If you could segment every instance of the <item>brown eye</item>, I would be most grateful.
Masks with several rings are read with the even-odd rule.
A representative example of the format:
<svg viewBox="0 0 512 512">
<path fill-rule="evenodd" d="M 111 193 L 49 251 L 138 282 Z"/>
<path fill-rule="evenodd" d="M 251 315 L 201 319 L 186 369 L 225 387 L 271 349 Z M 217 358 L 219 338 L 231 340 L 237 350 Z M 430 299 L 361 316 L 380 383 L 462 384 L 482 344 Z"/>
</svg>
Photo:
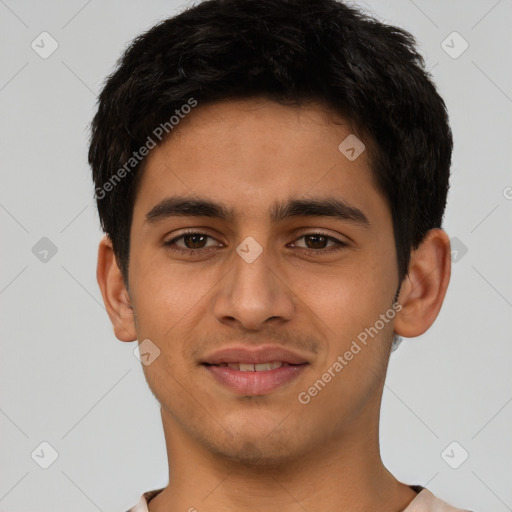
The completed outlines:
<svg viewBox="0 0 512 512">
<path fill-rule="evenodd" d="M 222 246 L 221 242 L 216 244 L 214 238 L 206 234 L 198 232 L 188 232 L 183 234 L 163 243 L 164 246 L 171 250 L 184 254 L 200 253 L 207 250 L 213 249 L 215 245 Z"/>
<path fill-rule="evenodd" d="M 292 245 L 292 246 L 314 255 L 320 255 L 336 251 L 348 246 L 349 244 L 335 238 L 322 233 L 308 233 L 310 234 L 305 234 L 298 238 Z M 301 240 L 304 240 L 303 244 L 299 244 L 296 242 Z"/>
<path fill-rule="evenodd" d="M 199 249 L 204 247 L 208 236 L 200 234 L 187 234 L 182 237 L 185 247 L 191 249 Z"/>
<path fill-rule="evenodd" d="M 322 235 L 312 234 L 314 235 L 307 235 L 303 237 L 306 241 L 306 246 L 311 249 L 321 249 L 325 248 L 326 245 L 329 240 L 329 237 Z M 310 243 L 307 242 L 309 241 Z"/>
</svg>

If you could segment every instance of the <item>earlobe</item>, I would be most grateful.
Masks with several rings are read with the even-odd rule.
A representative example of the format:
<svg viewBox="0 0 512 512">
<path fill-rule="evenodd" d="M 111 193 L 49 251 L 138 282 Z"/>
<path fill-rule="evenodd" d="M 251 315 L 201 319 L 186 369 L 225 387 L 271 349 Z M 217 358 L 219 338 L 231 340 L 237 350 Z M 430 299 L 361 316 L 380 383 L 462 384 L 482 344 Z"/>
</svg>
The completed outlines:
<svg viewBox="0 0 512 512">
<path fill-rule="evenodd" d="M 450 240 L 444 229 L 436 228 L 427 232 L 422 242 L 416 250 L 411 253 L 411 259 L 409 267 L 409 272 L 402 284 L 398 300 L 402 307 L 401 311 L 396 315 L 394 329 L 397 334 L 404 337 L 415 337 L 424 333 L 434 322 L 440 310 L 445 297 L 451 274 L 451 261 Z"/>
<path fill-rule="evenodd" d="M 106 236 L 100 241 L 98 252 L 97 271 L 96 275 L 106 309 L 113 326 L 114 332 L 117 338 L 121 341 L 131 342 L 137 339 L 135 325 L 133 309 L 128 291 L 124 282 L 123 276 L 118 266 L 113 249 L 111 240 Z"/>
</svg>

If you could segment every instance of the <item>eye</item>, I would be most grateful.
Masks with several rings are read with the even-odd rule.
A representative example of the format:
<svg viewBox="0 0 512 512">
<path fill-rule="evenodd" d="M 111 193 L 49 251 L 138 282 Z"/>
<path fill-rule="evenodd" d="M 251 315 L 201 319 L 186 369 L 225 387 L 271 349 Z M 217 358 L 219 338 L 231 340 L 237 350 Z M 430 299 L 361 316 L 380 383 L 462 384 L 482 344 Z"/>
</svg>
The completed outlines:
<svg viewBox="0 0 512 512">
<path fill-rule="evenodd" d="M 323 254 L 342 249 L 344 247 L 348 246 L 348 244 L 334 237 L 321 233 L 306 233 L 296 240 L 300 240 L 304 239 L 305 246 L 297 245 L 295 241 L 292 245 L 294 247 L 298 247 L 311 254 Z M 330 246 L 326 245 L 331 242 Z"/>
<path fill-rule="evenodd" d="M 214 239 L 210 236 L 204 233 L 198 232 L 186 232 L 164 243 L 163 245 L 175 251 L 188 254 L 201 252 L 210 247 L 218 245 L 214 243 L 209 245 L 207 243 L 209 239 L 213 241 Z M 181 241 L 182 245 L 179 245 Z"/>
</svg>

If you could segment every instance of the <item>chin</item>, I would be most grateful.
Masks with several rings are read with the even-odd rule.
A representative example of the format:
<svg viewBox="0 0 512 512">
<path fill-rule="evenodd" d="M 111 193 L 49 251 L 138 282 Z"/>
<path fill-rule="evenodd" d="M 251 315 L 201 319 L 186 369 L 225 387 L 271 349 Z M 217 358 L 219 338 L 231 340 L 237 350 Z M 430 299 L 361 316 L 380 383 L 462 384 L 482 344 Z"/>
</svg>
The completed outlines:
<svg viewBox="0 0 512 512">
<path fill-rule="evenodd" d="M 272 447 L 263 447 L 250 441 L 244 441 L 241 446 L 233 447 L 216 447 L 212 450 L 216 452 L 216 455 L 230 462 L 238 463 L 243 466 L 252 467 L 278 467 L 288 462 L 291 458 L 291 454 L 287 452 L 276 453 Z"/>
<path fill-rule="evenodd" d="M 303 452 L 307 451 L 307 447 L 297 446 L 297 436 L 291 436 L 289 432 L 279 431 L 266 428 L 256 431 L 253 426 L 248 432 L 237 428 L 232 437 L 223 435 L 219 439 L 202 439 L 208 450 L 220 458 L 249 467 L 277 467 L 289 463 Z M 292 446 L 291 440 L 295 441 Z"/>
</svg>

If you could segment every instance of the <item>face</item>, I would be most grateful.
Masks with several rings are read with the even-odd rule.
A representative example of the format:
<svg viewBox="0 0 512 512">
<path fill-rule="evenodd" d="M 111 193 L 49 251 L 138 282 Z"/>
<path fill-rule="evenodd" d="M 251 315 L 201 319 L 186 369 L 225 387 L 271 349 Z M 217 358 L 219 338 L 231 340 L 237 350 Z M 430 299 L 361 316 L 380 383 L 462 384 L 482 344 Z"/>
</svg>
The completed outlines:
<svg viewBox="0 0 512 512">
<path fill-rule="evenodd" d="M 340 439 L 349 437 L 377 417 L 393 329 L 393 297 L 399 284 L 391 214 L 387 202 L 372 183 L 367 150 L 354 159 L 355 152 L 340 144 L 354 131 L 342 118 L 333 119 L 322 106 L 285 107 L 261 98 L 197 106 L 164 143 L 150 152 L 134 205 L 129 272 L 130 296 L 138 341 L 149 339 L 160 351 L 159 356 L 143 368 L 151 390 L 161 404 L 164 424 L 214 453 L 247 462 L 268 463 L 305 456 Z"/>
</svg>

